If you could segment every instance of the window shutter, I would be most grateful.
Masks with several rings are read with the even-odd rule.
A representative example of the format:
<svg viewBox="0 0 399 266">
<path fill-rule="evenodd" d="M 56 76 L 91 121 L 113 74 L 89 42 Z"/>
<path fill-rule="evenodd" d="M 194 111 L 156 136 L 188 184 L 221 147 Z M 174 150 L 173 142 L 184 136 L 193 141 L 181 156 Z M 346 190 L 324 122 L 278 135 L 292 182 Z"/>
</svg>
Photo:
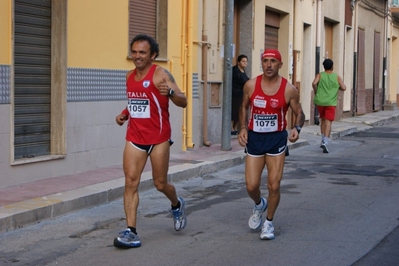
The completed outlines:
<svg viewBox="0 0 399 266">
<path fill-rule="evenodd" d="M 272 11 L 270 10 L 266 10 L 265 25 L 265 49 L 278 49 L 278 33 L 280 26 L 280 14 Z"/>
<path fill-rule="evenodd" d="M 157 13 L 157 0 L 145 0 L 147 1 L 139 0 L 130 0 L 129 5 L 129 44 L 132 38 L 138 34 L 146 34 L 156 39 Z"/>
<path fill-rule="evenodd" d="M 40 155 L 48 155 L 50 152 L 50 121 L 51 87 L 51 0 L 15 0 L 14 5 L 15 14 L 14 43 L 14 85 L 15 89 L 14 100 L 14 139 L 15 159 L 26 157 L 34 157 Z"/>
</svg>

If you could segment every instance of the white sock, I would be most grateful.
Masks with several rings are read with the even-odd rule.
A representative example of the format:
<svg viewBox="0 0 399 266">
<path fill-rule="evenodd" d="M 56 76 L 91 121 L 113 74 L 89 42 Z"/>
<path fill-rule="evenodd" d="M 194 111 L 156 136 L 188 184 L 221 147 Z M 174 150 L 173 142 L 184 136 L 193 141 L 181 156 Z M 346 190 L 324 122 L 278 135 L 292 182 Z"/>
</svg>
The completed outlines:
<svg viewBox="0 0 399 266">
<path fill-rule="evenodd" d="M 324 134 L 321 134 L 321 141 L 324 142 L 324 138 L 325 138 Z"/>
<path fill-rule="evenodd" d="M 329 140 L 329 138 L 327 137 L 324 138 L 324 143 L 327 144 L 328 144 Z"/>
</svg>

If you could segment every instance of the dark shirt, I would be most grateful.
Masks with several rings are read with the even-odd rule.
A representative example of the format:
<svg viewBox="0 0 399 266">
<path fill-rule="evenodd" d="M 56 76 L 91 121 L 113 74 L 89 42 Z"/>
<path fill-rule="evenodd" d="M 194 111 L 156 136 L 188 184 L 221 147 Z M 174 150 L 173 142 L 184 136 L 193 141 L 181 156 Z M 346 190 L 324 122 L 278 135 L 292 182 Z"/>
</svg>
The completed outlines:
<svg viewBox="0 0 399 266">
<path fill-rule="evenodd" d="M 234 65 L 232 69 L 232 96 L 235 97 L 242 97 L 243 93 L 243 87 L 244 85 L 249 79 L 245 72 L 241 72 L 237 65 Z"/>
</svg>

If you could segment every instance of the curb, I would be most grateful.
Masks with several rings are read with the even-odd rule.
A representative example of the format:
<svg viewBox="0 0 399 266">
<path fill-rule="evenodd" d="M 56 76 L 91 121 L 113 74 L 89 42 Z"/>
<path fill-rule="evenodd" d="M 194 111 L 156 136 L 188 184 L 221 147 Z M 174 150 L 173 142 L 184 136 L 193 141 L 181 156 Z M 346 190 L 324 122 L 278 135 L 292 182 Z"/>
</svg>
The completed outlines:
<svg viewBox="0 0 399 266">
<path fill-rule="evenodd" d="M 6 232 L 52 219 L 70 213 L 108 203 L 119 199 L 123 196 L 124 190 L 124 177 L 117 179 L 69 191 L 36 198 L 0 207 L 0 232 Z M 177 182 L 223 170 L 244 163 L 246 156 L 242 150 L 208 158 L 198 163 L 186 163 L 169 167 L 168 179 L 172 182 Z M 139 191 L 145 191 L 154 187 L 150 170 L 142 174 Z M 298 142 L 289 144 L 290 149 L 301 147 L 310 144 L 305 140 L 299 140 Z"/>
<path fill-rule="evenodd" d="M 84 187 L 66 192 L 49 195 L 7 205 L 0 207 L 0 233 L 13 230 L 54 218 L 73 212 L 108 203 L 121 198 L 124 192 L 124 177 Z M 177 182 L 223 170 L 244 163 L 246 154 L 242 150 L 234 152 L 230 152 L 223 155 L 216 155 L 194 163 L 186 163 L 170 166 L 169 170 L 168 179 L 172 182 Z M 397 113 L 393 115 L 390 113 L 377 117 L 372 115 L 365 117 L 356 117 L 349 119 L 343 119 L 335 123 L 334 129 L 331 133 L 331 138 L 334 139 L 373 127 L 383 125 L 393 121 L 399 120 L 399 115 Z M 143 191 L 154 188 L 150 170 L 142 174 L 139 191 Z M 310 145 L 309 141 L 304 139 L 300 139 L 295 143 L 289 143 L 288 148 L 293 149 L 298 148 L 303 146 Z M 310 126 L 303 129 L 307 134 L 316 135 L 319 130 L 319 126 Z"/>
<path fill-rule="evenodd" d="M 36 198 L 0 207 L 0 232 L 9 231 L 13 230 L 54 218 L 73 212 L 107 203 L 122 198 L 124 191 L 124 177 L 113 180 L 69 191 Z M 232 152 L 224 155 L 211 157 L 206 160 L 196 164 L 188 163 L 171 166 L 169 169 L 168 179 L 172 182 L 176 182 L 222 170 L 244 163 L 245 155 L 242 150 L 238 152 Z M 142 174 L 139 191 L 143 191 L 154 188 L 150 170 Z"/>
</svg>

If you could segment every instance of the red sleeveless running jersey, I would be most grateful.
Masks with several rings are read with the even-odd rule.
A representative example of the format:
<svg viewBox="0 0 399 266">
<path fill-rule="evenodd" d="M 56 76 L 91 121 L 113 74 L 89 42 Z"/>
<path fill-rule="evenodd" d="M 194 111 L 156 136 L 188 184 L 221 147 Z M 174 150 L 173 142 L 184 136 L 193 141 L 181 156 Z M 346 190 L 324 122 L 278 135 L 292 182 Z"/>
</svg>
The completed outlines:
<svg viewBox="0 0 399 266">
<path fill-rule="evenodd" d="M 153 82 L 153 76 L 157 65 L 152 65 L 145 77 L 139 81 L 135 81 L 136 70 L 129 76 L 126 82 L 127 89 L 126 90 L 128 101 L 127 107 L 122 113 L 127 115 L 129 119 L 126 136 L 126 140 L 137 144 L 148 145 L 158 144 L 169 140 L 171 136 L 171 128 L 169 118 L 169 98 L 160 94 Z"/>
<path fill-rule="evenodd" d="M 278 90 L 274 95 L 270 96 L 265 94 L 262 89 L 261 85 L 262 75 L 259 75 L 256 80 L 255 88 L 253 93 L 250 98 L 250 114 L 248 126 L 248 129 L 260 133 L 265 133 L 281 131 L 285 130 L 287 125 L 286 118 L 286 114 L 289 105 L 286 103 L 285 96 L 285 91 L 287 80 L 282 77 L 281 84 Z"/>
</svg>

